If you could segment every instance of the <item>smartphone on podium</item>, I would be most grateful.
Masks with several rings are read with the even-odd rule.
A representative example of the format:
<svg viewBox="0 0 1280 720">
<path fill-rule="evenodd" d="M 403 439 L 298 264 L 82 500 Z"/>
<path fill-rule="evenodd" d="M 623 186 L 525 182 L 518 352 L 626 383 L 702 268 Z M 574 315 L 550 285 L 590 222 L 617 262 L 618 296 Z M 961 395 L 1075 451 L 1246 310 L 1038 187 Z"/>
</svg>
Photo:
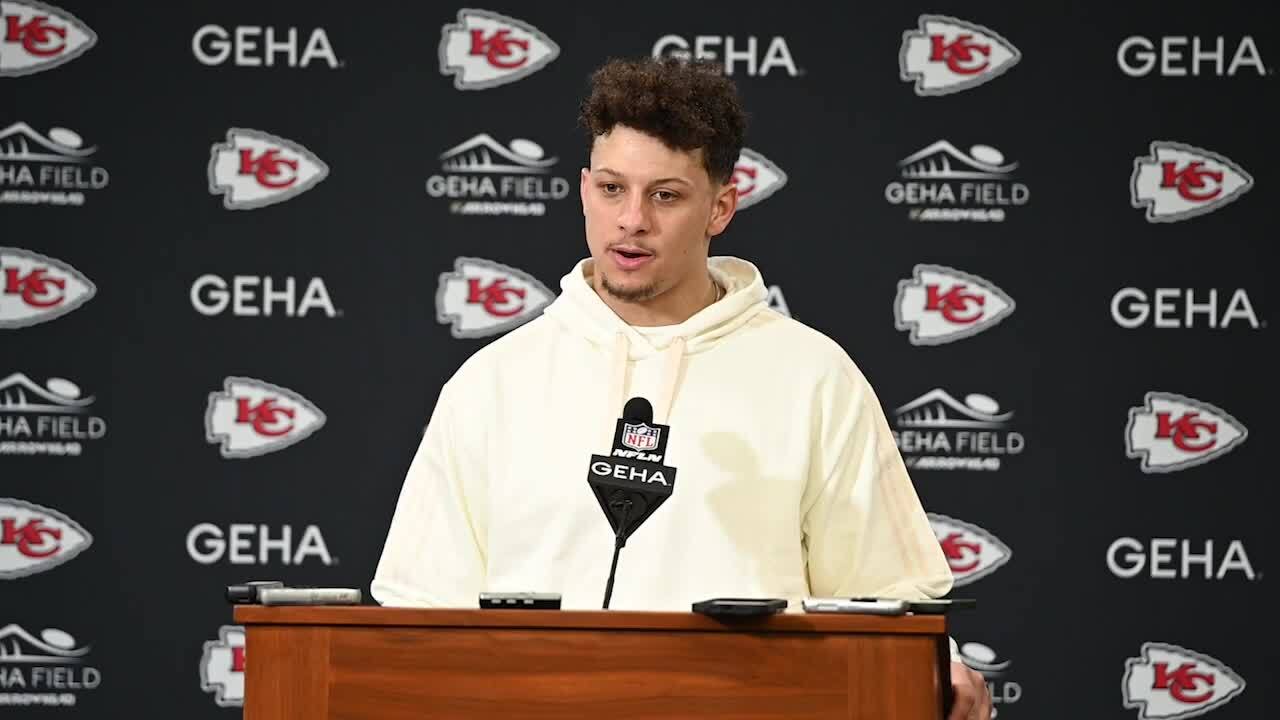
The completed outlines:
<svg viewBox="0 0 1280 720">
<path fill-rule="evenodd" d="M 908 610 L 908 602 L 901 600 L 866 598 L 804 598 L 802 605 L 803 609 L 810 613 L 834 613 L 857 614 L 893 615 L 904 615 Z"/>
</svg>

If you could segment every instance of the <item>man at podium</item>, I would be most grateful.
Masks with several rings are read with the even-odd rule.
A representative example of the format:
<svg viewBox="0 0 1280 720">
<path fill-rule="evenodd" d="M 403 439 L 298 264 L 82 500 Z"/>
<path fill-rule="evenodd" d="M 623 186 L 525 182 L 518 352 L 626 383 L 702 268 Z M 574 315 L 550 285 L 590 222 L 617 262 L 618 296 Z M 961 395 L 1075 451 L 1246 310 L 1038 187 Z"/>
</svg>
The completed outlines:
<svg viewBox="0 0 1280 720">
<path fill-rule="evenodd" d="M 589 146 L 589 166 L 581 171 L 580 191 L 589 256 L 579 261 L 560 281 L 561 294 L 538 316 L 477 351 L 443 386 L 405 480 L 370 590 L 386 606 L 475 608 L 480 591 L 560 592 L 565 609 L 600 609 L 616 538 L 583 474 L 594 454 L 607 453 L 628 399 L 644 398 L 654 414 L 631 443 L 641 449 L 653 425 L 668 428 L 663 465 L 678 469 L 680 484 L 628 540 L 616 570 L 610 609 L 688 611 L 693 602 L 714 597 L 786 598 L 793 613 L 805 597 L 937 598 L 948 593 L 954 580 L 891 435 L 877 396 L 849 355 L 832 338 L 768 308 L 766 285 L 757 266 L 736 256 L 709 256 L 710 240 L 725 231 L 738 205 L 734 169 L 745 141 L 746 117 L 732 82 L 714 68 L 693 61 L 613 60 L 597 70 L 578 114 Z M 990 718 L 990 698 L 982 678 L 958 661 L 952 642 L 952 682 L 957 698 L 951 718 Z"/>
</svg>

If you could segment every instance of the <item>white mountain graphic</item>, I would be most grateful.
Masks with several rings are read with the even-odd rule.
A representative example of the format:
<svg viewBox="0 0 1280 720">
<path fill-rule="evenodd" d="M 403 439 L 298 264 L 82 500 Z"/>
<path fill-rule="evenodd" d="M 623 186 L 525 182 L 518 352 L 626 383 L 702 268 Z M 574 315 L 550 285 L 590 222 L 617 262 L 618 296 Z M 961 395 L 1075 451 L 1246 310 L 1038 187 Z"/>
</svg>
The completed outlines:
<svg viewBox="0 0 1280 720">
<path fill-rule="evenodd" d="M 1011 660 L 997 661 L 998 655 L 995 650 L 985 644 L 974 642 L 966 642 L 959 648 L 964 664 L 977 671 L 987 679 L 997 678 L 1003 675 L 1011 665 Z"/>
<path fill-rule="evenodd" d="M 14 161 L 88 162 L 88 157 L 96 151 L 96 147 L 82 147 L 83 142 L 77 134 L 64 128 L 53 128 L 47 136 L 36 131 L 24 122 L 16 122 L 0 132 L 0 159 Z M 49 152 L 40 152 L 41 148 Z"/>
<path fill-rule="evenodd" d="M 44 640 L 37 639 L 17 624 L 10 624 L 0 629 L 0 663 L 80 663 L 90 648 L 74 648 L 74 639 L 68 634 L 60 630 L 46 629 L 42 635 Z"/>
<path fill-rule="evenodd" d="M 973 179 L 1006 177 L 1017 167 L 1017 163 L 1004 165 L 1004 155 L 991 146 L 976 145 L 971 148 L 969 153 L 963 153 L 946 140 L 940 140 L 898 162 L 904 178 L 917 179 Z"/>
<path fill-rule="evenodd" d="M 24 412 L 83 413 L 93 403 L 94 397 L 79 398 L 79 388 L 69 381 L 60 379 L 50 379 L 48 388 L 41 387 L 21 373 L 14 373 L 0 381 L 0 410 Z"/>
<path fill-rule="evenodd" d="M 955 428 L 1000 428 L 1013 416 L 1013 412 L 997 413 L 999 408 L 994 401 L 984 396 L 969 395 L 965 404 L 960 402 L 941 389 L 935 389 L 895 410 L 898 425 L 904 427 Z"/>
<path fill-rule="evenodd" d="M 543 159 L 544 151 L 540 146 L 530 140 L 518 139 L 512 141 L 510 147 L 505 147 L 485 133 L 481 133 L 460 144 L 441 153 L 439 157 L 445 170 L 491 173 L 507 172 L 512 173 L 546 173 L 559 159 L 554 157 Z"/>
</svg>

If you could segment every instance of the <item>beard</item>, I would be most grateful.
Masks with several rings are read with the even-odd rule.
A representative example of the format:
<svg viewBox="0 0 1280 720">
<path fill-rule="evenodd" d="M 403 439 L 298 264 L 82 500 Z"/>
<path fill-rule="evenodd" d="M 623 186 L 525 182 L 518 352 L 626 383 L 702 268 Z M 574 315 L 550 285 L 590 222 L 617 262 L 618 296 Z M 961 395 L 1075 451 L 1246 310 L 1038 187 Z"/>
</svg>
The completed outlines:
<svg viewBox="0 0 1280 720">
<path fill-rule="evenodd" d="M 606 274 L 601 273 L 601 285 L 603 290 L 615 298 L 624 302 L 641 302 L 649 300 L 657 295 L 659 289 L 657 283 L 652 283 L 631 288 L 622 287 L 612 284 Z"/>
</svg>

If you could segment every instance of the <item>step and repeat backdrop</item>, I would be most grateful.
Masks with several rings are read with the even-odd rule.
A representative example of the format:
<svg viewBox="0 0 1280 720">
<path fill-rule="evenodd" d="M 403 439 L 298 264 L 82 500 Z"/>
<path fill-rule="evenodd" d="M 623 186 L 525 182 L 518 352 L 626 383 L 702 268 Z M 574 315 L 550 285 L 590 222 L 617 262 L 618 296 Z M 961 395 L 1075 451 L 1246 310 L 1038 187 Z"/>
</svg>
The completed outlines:
<svg viewBox="0 0 1280 720">
<path fill-rule="evenodd" d="M 742 209 L 711 252 L 748 258 L 762 269 L 773 307 L 837 339 L 872 381 L 958 583 L 952 596 L 978 598 L 978 609 L 956 615 L 952 629 L 968 663 L 988 678 L 999 718 L 1262 718 L 1275 716 L 1268 574 L 1276 550 L 1268 443 L 1276 394 L 1268 262 L 1280 158 L 1273 111 L 1280 33 L 1266 4 L 796 3 L 749 8 L 742 3 L 496 3 L 480 8 L 431 3 L 218 2 L 193 5 L 0 0 L 0 668 L 0 717 L 239 716 L 243 702 L 244 637 L 222 595 L 228 583 L 264 580 L 368 588 L 402 481 L 442 382 L 474 351 L 541 313 L 586 247 L 576 185 L 587 147 L 574 119 L 591 70 L 611 55 L 714 58 L 739 83 L 752 123 L 735 175 Z"/>
</svg>

